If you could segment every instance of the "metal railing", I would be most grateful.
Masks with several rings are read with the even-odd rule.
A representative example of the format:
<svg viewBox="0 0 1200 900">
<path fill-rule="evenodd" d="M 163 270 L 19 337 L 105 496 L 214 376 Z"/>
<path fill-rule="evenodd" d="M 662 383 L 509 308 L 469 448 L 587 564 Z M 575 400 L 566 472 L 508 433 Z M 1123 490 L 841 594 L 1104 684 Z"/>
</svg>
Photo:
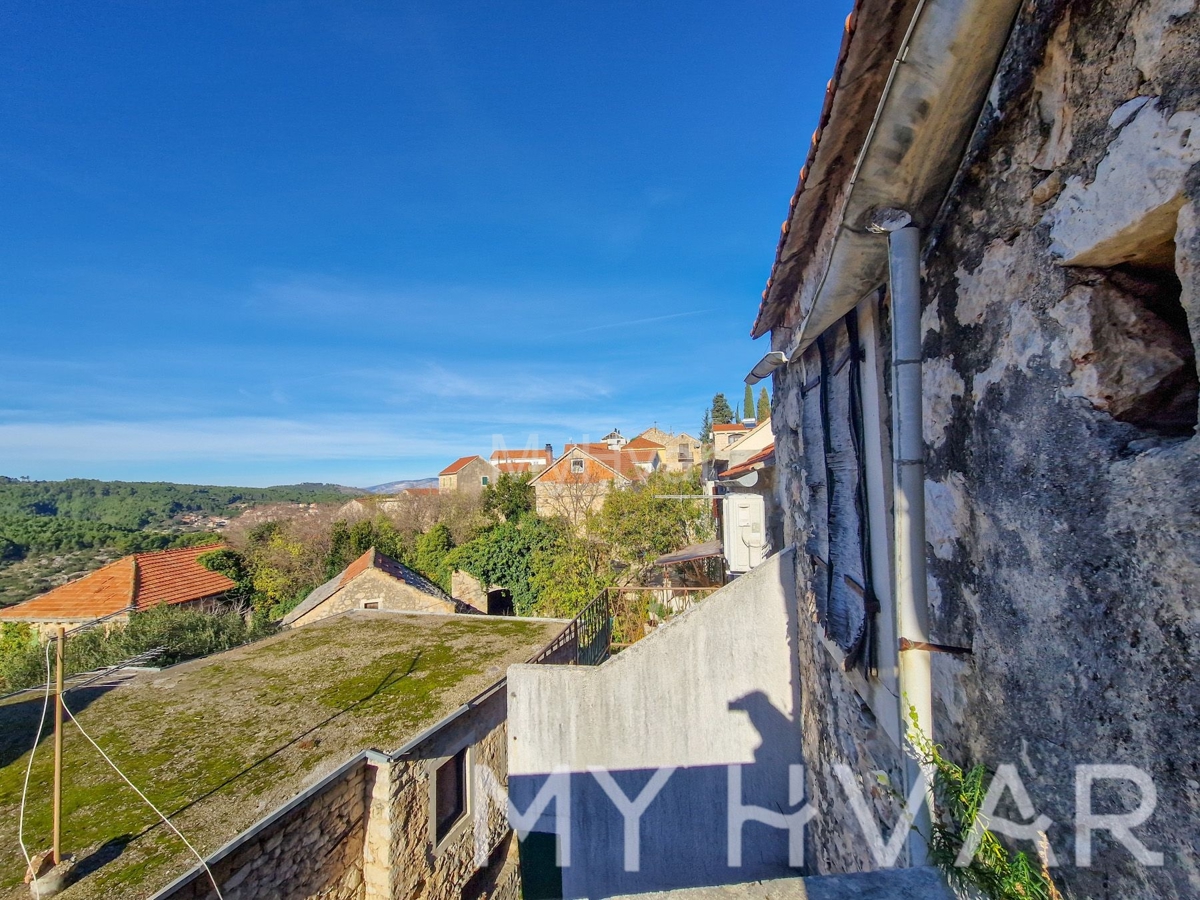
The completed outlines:
<svg viewBox="0 0 1200 900">
<path fill-rule="evenodd" d="M 600 665 L 610 654 L 612 623 L 607 592 L 602 591 L 557 635 L 553 641 L 528 660 L 529 664 L 590 665 Z"/>
<path fill-rule="evenodd" d="M 716 585 L 700 587 L 639 586 L 610 587 L 605 590 L 609 595 L 610 616 L 613 624 L 612 645 L 614 649 L 621 649 L 635 643 L 668 621 L 719 589 Z"/>
</svg>

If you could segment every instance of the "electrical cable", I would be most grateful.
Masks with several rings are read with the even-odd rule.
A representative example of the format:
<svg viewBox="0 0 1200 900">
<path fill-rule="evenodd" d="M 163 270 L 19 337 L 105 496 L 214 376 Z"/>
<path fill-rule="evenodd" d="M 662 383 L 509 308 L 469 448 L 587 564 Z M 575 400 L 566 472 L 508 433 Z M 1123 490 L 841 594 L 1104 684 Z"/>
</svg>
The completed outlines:
<svg viewBox="0 0 1200 900">
<path fill-rule="evenodd" d="M 219 900 L 224 900 L 216 880 L 207 862 L 182 833 L 124 773 L 91 736 L 84 729 L 77 719 L 75 715 L 67 706 L 64 699 L 63 706 L 78 730 L 122 779 L 160 818 L 167 827 L 177 835 L 198 860 L 208 875 Z"/>
<path fill-rule="evenodd" d="M 50 640 L 45 644 L 46 680 L 43 704 L 38 727 L 28 761 L 21 797 L 18 822 L 18 840 L 29 871 L 33 876 L 31 882 L 35 900 L 40 900 L 40 891 L 37 885 L 37 877 L 33 870 L 33 863 L 24 842 L 23 825 L 30 778 L 36 752 L 44 727 L 47 712 L 50 693 Z"/>
</svg>

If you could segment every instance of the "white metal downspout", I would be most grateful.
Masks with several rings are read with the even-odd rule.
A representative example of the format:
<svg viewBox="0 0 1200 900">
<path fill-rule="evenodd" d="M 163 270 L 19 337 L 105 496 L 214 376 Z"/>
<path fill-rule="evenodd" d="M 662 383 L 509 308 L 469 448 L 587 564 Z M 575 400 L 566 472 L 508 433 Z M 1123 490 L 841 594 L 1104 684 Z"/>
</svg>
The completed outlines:
<svg viewBox="0 0 1200 900">
<path fill-rule="evenodd" d="M 910 708 L 915 711 L 917 724 L 927 737 L 933 738 L 931 666 L 926 578 L 922 374 L 920 264 L 920 229 L 907 224 L 908 216 L 903 214 L 878 227 L 888 232 L 890 289 L 892 308 L 892 408 L 893 422 L 895 595 L 899 644 L 899 679 L 902 730 L 910 720 Z M 908 842 L 910 865 L 928 864 L 928 849 L 924 839 L 914 832 Z M 914 824 L 923 835 L 930 834 L 929 803 L 923 804 Z M 920 776 L 920 768 L 914 760 L 906 760 L 906 795 Z"/>
</svg>

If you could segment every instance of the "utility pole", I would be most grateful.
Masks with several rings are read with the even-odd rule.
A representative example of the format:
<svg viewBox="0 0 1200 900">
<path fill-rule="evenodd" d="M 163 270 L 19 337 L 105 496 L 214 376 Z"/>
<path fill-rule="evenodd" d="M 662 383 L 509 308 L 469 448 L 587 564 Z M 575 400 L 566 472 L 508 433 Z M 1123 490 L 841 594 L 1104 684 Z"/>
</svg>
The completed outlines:
<svg viewBox="0 0 1200 900">
<path fill-rule="evenodd" d="M 65 627 L 59 624 L 57 631 L 56 663 L 55 744 L 53 798 L 53 862 L 56 867 L 62 861 L 61 846 L 62 762 L 63 704 L 62 698 L 63 686 Z"/>
</svg>

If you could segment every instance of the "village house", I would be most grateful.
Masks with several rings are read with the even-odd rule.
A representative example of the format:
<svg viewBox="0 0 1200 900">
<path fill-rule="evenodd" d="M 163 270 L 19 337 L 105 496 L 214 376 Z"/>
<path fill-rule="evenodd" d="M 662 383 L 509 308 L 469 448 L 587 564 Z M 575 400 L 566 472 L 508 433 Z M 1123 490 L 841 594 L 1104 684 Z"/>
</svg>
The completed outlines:
<svg viewBox="0 0 1200 900">
<path fill-rule="evenodd" d="M 734 443 L 753 429 L 754 425 L 741 422 L 712 424 L 712 436 L 714 453 L 721 453 Z"/>
<path fill-rule="evenodd" d="M 552 445 L 546 444 L 544 449 L 494 450 L 491 456 L 490 461 L 500 473 L 514 475 L 527 474 L 536 474 L 551 464 L 554 460 Z"/>
<path fill-rule="evenodd" d="M 866 836 L 867 819 L 904 836 L 894 870 L 882 870 L 878 896 L 935 896 L 900 890 L 929 861 L 927 808 L 905 829 L 898 797 L 921 796 L 918 768 L 906 751 L 910 721 L 954 764 L 1012 767 L 1030 798 L 1018 819 L 1045 828 L 1054 878 L 1067 896 L 1184 898 L 1195 896 L 1196 778 L 1193 750 L 1200 739 L 1200 688 L 1190 666 L 1200 634 L 1200 449 L 1195 341 L 1200 324 L 1200 80 L 1195 76 L 1200 24 L 1194 1 L 1130 0 L 1103 5 L 1058 0 L 856 1 L 752 333 L 771 340 L 749 380 L 774 378 L 773 473 L 787 547 L 600 667 L 572 673 L 510 668 L 510 787 L 526 801 L 566 771 L 572 786 L 570 812 L 537 823 L 546 834 L 572 829 L 572 866 L 561 870 L 564 897 L 594 897 L 812 873 L 833 876 L 888 867 Z M 589 772 L 620 771 L 629 796 L 666 765 L 674 769 L 642 819 L 639 867 L 622 869 L 621 817 Z M 725 797 L 781 817 L 816 811 L 804 830 L 802 869 L 785 827 L 729 826 Z M 1119 835 L 1089 817 L 1102 806 L 1130 828 Z M 747 428 L 715 426 L 719 449 Z M 1110 766 L 1097 782 L 1080 779 L 1081 766 Z M 752 456 L 730 469 L 763 477 Z M 1035 841 L 1017 838 L 1012 845 L 1037 860 Z"/>
<path fill-rule="evenodd" d="M 351 609 L 423 612 L 451 615 L 456 613 L 477 611 L 470 605 L 456 600 L 427 578 L 372 547 L 331 579 L 313 590 L 301 603 L 284 616 L 280 623 L 286 626 L 302 626 Z"/>
<path fill-rule="evenodd" d="M 67 895 L 85 900 L 148 896 L 161 900 L 217 900 L 214 879 L 225 900 L 256 897 L 335 898 L 339 900 L 518 900 L 521 894 L 515 842 L 507 820 L 507 695 L 503 673 L 511 662 L 573 662 L 577 654 L 576 633 L 563 621 L 421 614 L 356 609 L 228 651 L 137 677 L 115 689 L 72 692 L 73 720 L 112 747 L 130 780 L 169 801 L 172 821 L 205 859 L 204 867 L 113 772 L 79 742 L 68 741 L 65 756 L 65 848 L 79 863 Z M 0 877 L 16 891 L 25 863 L 13 840 L 0 847 Z M 0 732 L 30 728 L 24 702 L 0 702 Z M 34 784 L 49 784 L 53 754 L 42 752 L 34 763 Z M 187 764 L 162 766 L 160 759 L 178 759 L 185 748 Z"/>
<path fill-rule="evenodd" d="M 676 433 L 664 431 L 656 426 L 640 433 L 631 443 L 644 439 L 663 448 L 661 454 L 661 465 L 666 471 L 675 472 L 686 471 L 695 465 L 699 465 L 702 460 L 702 442 L 686 433 Z"/>
<path fill-rule="evenodd" d="M 496 466 L 479 455 L 460 457 L 440 472 L 438 476 L 439 482 L 438 487 L 440 492 L 454 492 L 477 493 L 497 479 L 500 473 Z"/>
<path fill-rule="evenodd" d="M 42 635 L 52 632 L 60 625 L 70 629 L 101 618 L 114 623 L 127 621 L 130 614 L 145 611 L 161 604 L 194 606 L 212 603 L 237 585 L 228 577 L 208 569 L 198 562 L 198 557 L 226 546 L 211 545 L 133 554 L 110 563 L 84 576 L 31 599 L 0 610 L 0 622 L 27 623 Z"/>
<path fill-rule="evenodd" d="M 658 468 L 661 448 L 654 446 L 630 449 L 624 439 L 599 443 L 567 444 L 562 455 L 531 481 L 535 491 L 536 510 L 539 515 L 564 518 L 573 524 L 580 524 L 588 512 L 598 510 L 610 490 L 623 488 L 636 481 L 640 481 Z"/>
</svg>

